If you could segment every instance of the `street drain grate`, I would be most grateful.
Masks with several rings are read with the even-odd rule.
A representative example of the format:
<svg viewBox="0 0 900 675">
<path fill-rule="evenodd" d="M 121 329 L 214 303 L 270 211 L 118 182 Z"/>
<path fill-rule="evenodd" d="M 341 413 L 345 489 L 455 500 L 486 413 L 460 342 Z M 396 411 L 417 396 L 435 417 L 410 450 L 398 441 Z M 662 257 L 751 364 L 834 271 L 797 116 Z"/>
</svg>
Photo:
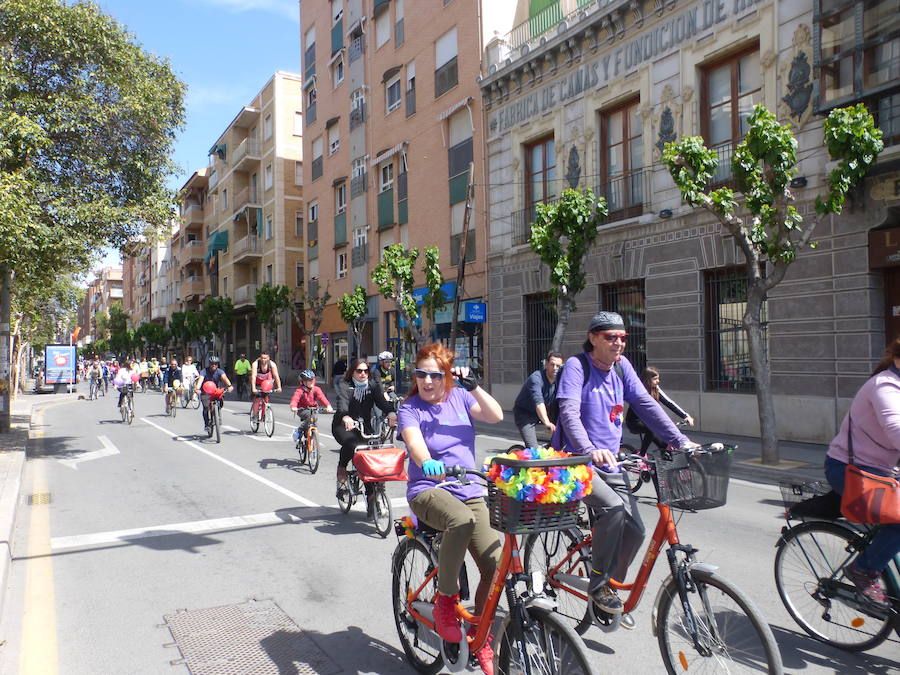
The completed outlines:
<svg viewBox="0 0 900 675">
<path fill-rule="evenodd" d="M 342 671 L 272 600 L 251 600 L 244 603 L 199 610 L 183 610 L 163 617 L 183 658 L 172 661 L 173 665 L 186 665 L 192 675 L 259 675 L 289 673 L 300 675 L 330 675 Z"/>
<path fill-rule="evenodd" d="M 34 493 L 28 496 L 27 501 L 28 505 L 32 505 L 51 504 L 51 497 L 50 493 L 43 492 L 45 493 Z"/>
</svg>

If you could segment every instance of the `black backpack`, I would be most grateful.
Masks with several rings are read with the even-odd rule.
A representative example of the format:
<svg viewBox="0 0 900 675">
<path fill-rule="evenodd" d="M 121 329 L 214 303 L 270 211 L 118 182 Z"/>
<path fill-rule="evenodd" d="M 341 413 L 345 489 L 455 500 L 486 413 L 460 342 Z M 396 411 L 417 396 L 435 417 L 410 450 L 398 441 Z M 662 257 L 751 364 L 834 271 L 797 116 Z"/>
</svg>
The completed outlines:
<svg viewBox="0 0 900 675">
<path fill-rule="evenodd" d="M 577 356 L 582 368 L 583 378 L 582 390 L 588 384 L 590 377 L 590 365 L 587 357 L 584 352 L 580 352 Z M 555 395 L 554 398 L 547 406 L 547 412 L 549 420 L 556 425 L 559 413 L 559 404 L 558 399 Z M 624 383 L 624 377 L 622 365 L 617 361 L 612 367 L 620 378 Z"/>
</svg>

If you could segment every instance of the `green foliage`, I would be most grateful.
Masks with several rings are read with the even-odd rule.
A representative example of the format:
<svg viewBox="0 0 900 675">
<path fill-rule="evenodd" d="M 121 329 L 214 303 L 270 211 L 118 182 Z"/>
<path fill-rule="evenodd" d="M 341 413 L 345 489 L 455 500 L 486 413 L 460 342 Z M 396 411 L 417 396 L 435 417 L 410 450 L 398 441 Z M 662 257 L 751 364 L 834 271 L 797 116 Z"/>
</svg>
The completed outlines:
<svg viewBox="0 0 900 675">
<path fill-rule="evenodd" d="M 351 326 L 367 315 L 368 309 L 368 299 L 365 288 L 358 284 L 354 289 L 352 294 L 344 294 L 338 302 L 338 307 L 342 318 L 347 324 Z"/>
<path fill-rule="evenodd" d="M 383 297 L 394 302 L 412 332 L 418 344 L 424 344 L 425 337 L 415 324 L 419 316 L 418 306 L 412 294 L 415 286 L 415 266 L 419 256 L 419 248 L 408 248 L 403 244 L 399 243 L 388 246 L 383 252 L 382 259 L 374 268 L 371 274 L 371 280 L 375 283 Z M 423 304 L 426 313 L 433 321 L 434 313 L 446 304 L 446 297 L 440 287 L 444 282 L 439 267 L 439 249 L 431 245 L 424 250 L 424 271 L 427 289 Z"/>
<path fill-rule="evenodd" d="M 40 286 L 33 284 L 23 285 L 12 296 L 11 321 L 14 339 L 22 343 L 52 343 L 56 341 L 60 326 L 72 325 L 85 291 L 78 287 L 75 279 L 70 276 L 61 276 L 49 280 Z"/>
<path fill-rule="evenodd" d="M 109 315 L 105 312 L 99 312 L 94 316 L 97 340 L 107 340 L 109 336 Z"/>
<path fill-rule="evenodd" d="M 136 346 L 136 342 L 133 330 L 125 328 L 125 330 L 111 333 L 108 343 L 111 350 L 121 357 L 127 356 Z"/>
<path fill-rule="evenodd" d="M 606 199 L 596 197 L 591 189 L 578 190 L 565 189 L 557 202 L 549 203 L 538 203 L 537 216 L 532 228 L 529 241 L 532 249 L 550 270 L 551 291 L 555 297 L 566 299 L 574 310 L 574 298 L 584 288 L 585 280 L 583 261 L 598 232 L 598 228 L 607 214 Z"/>
<path fill-rule="evenodd" d="M 182 124 L 184 86 L 174 75 L 168 63 L 142 50 L 133 37 L 92 3 L 70 3 L 59 0 L 5 0 L 0 6 L 0 45 L 4 45 L 0 68 L 0 267 L 15 270 L 14 285 L 43 282 L 59 274 L 86 268 L 103 244 L 119 246 L 145 232 L 161 227 L 170 215 L 174 195 L 165 185 L 177 169 L 170 158 L 176 132 Z"/>
<path fill-rule="evenodd" d="M 128 327 L 129 315 L 125 310 L 121 301 L 115 301 L 110 305 L 108 327 L 111 334 L 125 331 Z"/>
<path fill-rule="evenodd" d="M 256 310 L 259 321 L 266 326 L 269 337 L 270 350 L 274 345 L 274 341 L 278 328 L 283 322 L 284 313 L 290 309 L 293 303 L 291 291 L 286 285 L 272 285 L 267 282 L 256 291 L 255 300 Z"/>
<path fill-rule="evenodd" d="M 152 350 L 162 350 L 169 342 L 171 335 L 164 324 L 153 322 L 144 322 L 134 331 L 133 338 L 134 344 L 144 344 Z"/>
<path fill-rule="evenodd" d="M 187 344 L 190 339 L 188 335 L 187 318 L 188 312 L 176 311 L 170 314 L 168 328 L 177 346 L 183 346 Z"/>
<path fill-rule="evenodd" d="M 204 302 L 203 311 L 204 315 L 204 321 L 208 327 L 209 335 L 213 335 L 221 337 L 224 343 L 224 336 L 231 328 L 234 318 L 234 309 L 232 299 L 228 297 L 223 297 L 207 297 Z"/>
</svg>

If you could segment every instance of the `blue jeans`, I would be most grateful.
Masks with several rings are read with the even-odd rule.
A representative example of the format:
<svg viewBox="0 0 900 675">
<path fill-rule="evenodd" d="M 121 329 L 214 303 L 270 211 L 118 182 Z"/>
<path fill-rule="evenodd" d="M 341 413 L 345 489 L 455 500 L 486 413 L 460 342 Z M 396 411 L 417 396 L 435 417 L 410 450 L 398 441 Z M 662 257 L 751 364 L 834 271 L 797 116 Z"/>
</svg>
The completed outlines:
<svg viewBox="0 0 900 675">
<path fill-rule="evenodd" d="M 880 572 L 886 568 L 892 558 L 900 552 L 900 524 L 892 524 L 888 525 L 882 525 L 869 545 L 856 559 L 855 564 L 861 570 L 868 572 Z M 827 480 L 838 494 L 842 494 L 844 486 L 844 475 L 846 464 L 831 457 L 826 457 L 824 468 Z M 877 475 L 888 476 L 889 474 L 883 470 L 870 467 L 857 465 L 861 469 Z"/>
</svg>

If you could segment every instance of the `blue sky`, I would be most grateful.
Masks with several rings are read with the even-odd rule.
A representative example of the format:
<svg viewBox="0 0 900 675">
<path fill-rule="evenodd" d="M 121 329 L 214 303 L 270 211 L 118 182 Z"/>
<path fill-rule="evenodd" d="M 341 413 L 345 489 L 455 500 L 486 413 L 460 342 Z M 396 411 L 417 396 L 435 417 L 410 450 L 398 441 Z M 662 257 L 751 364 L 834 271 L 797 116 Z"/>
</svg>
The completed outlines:
<svg viewBox="0 0 900 675">
<path fill-rule="evenodd" d="M 294 0 L 110 0 L 97 0 L 101 8 L 126 27 L 145 50 L 170 59 L 172 70 L 187 84 L 185 128 L 180 132 L 175 145 L 175 159 L 182 173 L 171 182 L 171 187 L 178 189 L 194 170 L 207 164 L 207 150 L 238 112 L 263 86 L 276 70 L 299 72 L 300 64 L 299 37 L 299 3 Z M 118 254 L 107 256 L 103 264 L 118 264 Z"/>
</svg>

